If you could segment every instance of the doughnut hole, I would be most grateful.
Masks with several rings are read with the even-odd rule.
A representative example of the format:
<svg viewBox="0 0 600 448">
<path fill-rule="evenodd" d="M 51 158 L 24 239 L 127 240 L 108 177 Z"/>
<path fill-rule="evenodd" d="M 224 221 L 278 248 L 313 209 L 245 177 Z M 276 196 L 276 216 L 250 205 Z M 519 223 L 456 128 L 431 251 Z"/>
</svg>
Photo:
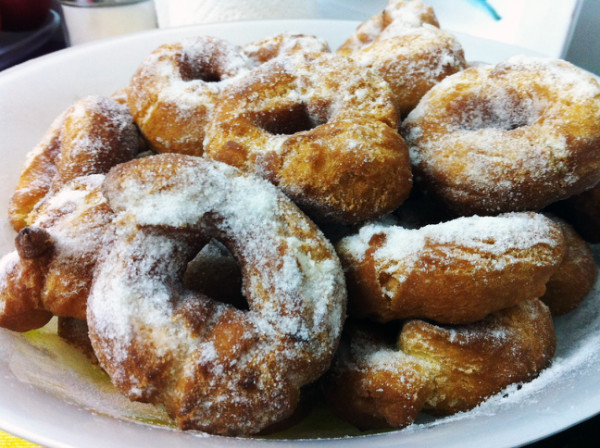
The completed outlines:
<svg viewBox="0 0 600 448">
<path fill-rule="evenodd" d="M 228 73 L 224 56 L 222 52 L 216 52 L 212 54 L 193 55 L 188 52 L 183 51 L 180 58 L 176 64 L 182 80 L 187 81 L 199 80 L 210 83 L 213 82 L 218 82 L 227 77 Z"/>
<path fill-rule="evenodd" d="M 381 216 L 397 208 L 406 196 L 404 192 L 411 187 L 412 180 L 406 146 L 397 132 L 398 116 L 388 83 L 357 65 L 351 59 L 332 54 L 324 54 L 317 57 L 277 58 L 265 63 L 226 89 L 223 94 L 226 99 L 215 110 L 212 123 L 207 130 L 205 142 L 205 156 L 256 174 L 276 185 L 313 219 L 322 222 L 353 223 Z"/>
<path fill-rule="evenodd" d="M 181 77 L 184 81 L 200 80 L 206 82 L 216 82 L 221 81 L 221 74 L 217 68 L 208 64 L 193 64 L 193 62 L 184 57 L 182 61 L 179 61 L 178 66 Z"/>
<path fill-rule="evenodd" d="M 307 105 L 303 103 L 298 103 L 287 108 L 275 111 L 270 111 L 258 114 L 254 119 L 256 125 L 263 130 L 274 135 L 292 135 L 301 132 L 311 130 L 324 123 L 319 121 L 316 117 L 310 114 Z"/>
<path fill-rule="evenodd" d="M 241 310 L 249 310 L 248 304 L 242 292 L 242 273 L 239 263 L 225 246 L 217 240 L 213 239 L 202 249 L 194 259 L 189 262 L 183 280 L 185 287 L 202 293 L 216 300 L 233 306 Z"/>
<path fill-rule="evenodd" d="M 473 95 L 467 95 L 459 98 L 449 103 L 448 108 L 449 117 L 452 117 L 451 125 L 455 130 L 476 131 L 487 129 L 495 129 L 509 131 L 532 125 L 538 120 L 540 112 L 531 98 L 520 98 L 515 91 L 506 90 L 486 98 Z"/>
</svg>

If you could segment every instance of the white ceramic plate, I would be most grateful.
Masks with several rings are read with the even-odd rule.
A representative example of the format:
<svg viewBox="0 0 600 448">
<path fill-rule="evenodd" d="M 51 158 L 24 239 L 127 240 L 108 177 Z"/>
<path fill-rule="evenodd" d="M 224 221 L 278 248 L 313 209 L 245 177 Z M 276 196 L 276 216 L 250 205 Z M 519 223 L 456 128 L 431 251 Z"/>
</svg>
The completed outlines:
<svg viewBox="0 0 600 448">
<path fill-rule="evenodd" d="M 423 420 L 404 430 L 359 437 L 293 441 L 289 440 L 235 439 L 172 430 L 161 410 L 144 405 L 131 404 L 114 391 L 100 372 L 82 359 L 80 354 L 57 340 L 51 328 L 25 335 L 0 330 L 0 428 L 48 447 L 128 448 L 140 446 L 199 447 L 217 446 L 256 447 L 260 446 L 377 447 L 473 446 L 500 447 L 515 446 L 541 438 L 584 420 L 600 411 L 600 296 L 597 284 L 594 292 L 578 310 L 556 321 L 558 337 L 558 351 L 553 365 L 532 382 L 520 387 L 512 387 L 472 411 L 446 418 Z M 327 39 L 334 49 L 356 28 L 357 23 L 336 21 L 266 21 L 223 24 L 148 32 L 72 48 L 23 64 L 0 73 L 0 214 L 0 254 L 12 251 L 14 234 L 5 219 L 8 199 L 15 184 L 26 154 L 40 139 L 55 116 L 76 100 L 89 94 L 109 94 L 124 86 L 140 61 L 159 44 L 177 40 L 185 35 L 208 34 L 222 37 L 237 43 L 244 43 L 284 31 L 315 34 Z M 531 53 L 525 50 L 464 35 L 458 35 L 470 60 L 498 61 L 517 53 Z M 332 427 L 311 432 L 305 428 L 300 432 L 307 436 L 325 436 L 356 433 L 341 425 L 321 424 L 329 418 L 317 413 L 313 419 L 314 425 Z"/>
</svg>

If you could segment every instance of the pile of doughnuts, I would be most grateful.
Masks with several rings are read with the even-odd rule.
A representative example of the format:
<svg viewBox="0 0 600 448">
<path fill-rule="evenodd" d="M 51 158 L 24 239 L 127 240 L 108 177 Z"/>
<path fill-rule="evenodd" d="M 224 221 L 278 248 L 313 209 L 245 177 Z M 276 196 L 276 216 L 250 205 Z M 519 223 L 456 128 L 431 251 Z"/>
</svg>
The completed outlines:
<svg viewBox="0 0 600 448">
<path fill-rule="evenodd" d="M 432 9 L 418 0 L 389 0 L 383 12 L 361 24 L 335 53 L 317 36 L 282 34 L 240 47 L 217 37 L 201 36 L 160 46 L 142 61 L 128 85 L 111 97 L 90 96 L 75 103 L 56 119 L 41 142 L 30 152 L 9 205 L 9 219 L 16 233 L 15 250 L 0 259 L 0 326 L 17 332 L 40 328 L 56 315 L 60 335 L 85 351 L 105 371 L 117 389 L 132 400 L 162 405 L 179 428 L 243 437 L 270 431 L 293 417 L 307 389 L 319 385 L 321 397 L 335 413 L 361 429 L 407 427 L 423 412 L 445 415 L 468 410 L 512 384 L 532 380 L 551 363 L 556 347 L 553 318 L 574 311 L 595 286 L 598 269 L 589 243 L 600 242 L 598 206 L 600 187 L 600 85 L 592 76 L 566 62 L 518 56 L 494 65 L 468 65 L 458 39 L 441 29 Z"/>
</svg>

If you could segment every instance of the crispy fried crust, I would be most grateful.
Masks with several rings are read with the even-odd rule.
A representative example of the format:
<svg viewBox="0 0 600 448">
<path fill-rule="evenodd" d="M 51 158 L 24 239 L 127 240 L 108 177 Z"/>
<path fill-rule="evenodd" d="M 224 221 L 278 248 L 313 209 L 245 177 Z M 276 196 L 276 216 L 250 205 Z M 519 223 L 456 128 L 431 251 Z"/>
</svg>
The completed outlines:
<svg viewBox="0 0 600 448">
<path fill-rule="evenodd" d="M 405 117 L 418 103 L 422 96 L 432 87 L 444 78 L 465 68 L 466 63 L 462 47 L 456 38 L 451 34 L 441 30 L 432 8 L 425 6 L 421 1 L 407 1 L 389 0 L 382 12 L 360 25 L 352 36 L 338 49 L 338 53 L 352 58 L 361 65 L 373 70 L 389 83 L 399 107 L 401 116 Z"/>
<path fill-rule="evenodd" d="M 184 41 L 160 46 L 149 55 L 140 65 L 130 81 L 127 94 L 129 107 L 136 123 L 152 149 L 159 152 L 171 152 L 195 155 L 202 155 L 206 128 L 215 105 L 219 100 L 224 84 L 239 74 L 251 69 L 251 61 L 243 55 L 240 48 L 224 40 L 207 36 L 200 36 Z"/>
<path fill-rule="evenodd" d="M 444 327 L 418 320 L 408 321 L 400 331 L 396 348 L 372 327 L 351 328 L 342 343 L 331 370 L 324 378 L 322 384 L 327 401 L 337 413 L 362 429 L 386 426 L 400 428 L 411 424 L 421 410 L 436 414 L 450 414 L 471 409 L 510 384 L 529 381 L 550 363 L 555 351 L 555 338 L 552 320 L 548 309 L 541 301 L 535 299 L 495 313 L 476 323 L 462 326 Z"/>
<path fill-rule="evenodd" d="M 243 46 L 242 50 L 257 66 L 274 58 L 282 56 L 287 56 L 298 53 L 328 53 L 330 50 L 328 43 L 324 40 L 316 36 L 309 35 L 284 33 L 273 36 L 269 38 L 247 44 Z"/>
<path fill-rule="evenodd" d="M 591 248 L 587 243 L 575 230 L 572 226 L 561 220 L 555 219 L 559 224 L 565 238 L 566 248 L 565 255 L 557 269 L 552 275 L 546 285 L 546 292 L 540 298 L 549 308 L 553 316 L 559 316 L 574 310 L 586 297 L 594 286 L 598 273 L 598 269 Z"/>
<path fill-rule="evenodd" d="M 340 46 L 339 51 L 343 54 L 348 55 L 379 39 L 380 33 L 395 22 L 397 22 L 407 27 L 417 27 L 427 24 L 438 28 L 440 25 L 432 7 L 426 5 L 421 1 L 388 0 L 382 12 L 372 17 L 359 25 L 354 33 Z"/>
<path fill-rule="evenodd" d="M 29 216 L 31 212 L 40 201 L 60 189 L 62 185 L 80 176 L 107 172 L 114 165 L 132 159 L 138 152 L 138 133 L 127 108 L 108 98 L 99 96 L 89 96 L 75 103 L 54 122 L 40 143 L 29 153 L 14 193 L 9 204 L 9 219 L 15 230 L 19 230 L 32 223 L 33 218 Z"/>
<path fill-rule="evenodd" d="M 52 314 L 39 306 L 40 298 L 43 287 L 44 272 L 36 266 L 38 259 L 45 263 L 51 256 L 51 251 L 40 258 L 34 259 L 24 258 L 20 259 L 19 254 L 15 251 L 3 257 L 0 261 L 0 270 L 2 278 L 0 296 L 0 326 L 15 331 L 26 331 L 44 326 L 51 318 Z"/>
<path fill-rule="evenodd" d="M 96 273 L 88 304 L 88 322 L 92 343 L 101 365 L 108 373 L 116 386 L 131 399 L 163 404 L 181 429 L 198 429 L 217 434 L 237 435 L 252 434 L 291 415 L 297 403 L 300 387 L 316 380 L 328 367 L 338 342 L 345 314 L 345 287 L 341 267 L 332 247 L 316 227 L 285 196 L 269 183 L 224 164 L 206 159 L 175 154 L 162 154 L 119 165 L 110 172 L 104 185 L 104 193 L 117 215 L 109 230 L 114 237 L 106 247 Z M 238 260 L 244 277 L 243 285 L 249 311 L 243 311 L 187 289 L 183 286 L 183 277 L 187 264 L 211 237 L 220 240 Z"/>
<path fill-rule="evenodd" d="M 337 244 L 337 250 L 345 269 L 349 292 L 349 304 L 350 314 L 357 317 L 366 317 L 382 322 L 416 317 L 430 319 L 444 323 L 465 323 L 477 321 L 492 312 L 544 294 L 546 283 L 561 262 L 565 249 L 564 237 L 557 224 L 542 215 L 530 213 L 517 213 L 491 217 L 466 217 L 413 230 L 409 230 L 396 226 L 367 225 L 356 235 L 346 237 Z"/>
<path fill-rule="evenodd" d="M 213 122 L 207 132 L 205 153 L 207 157 L 224 162 L 267 179 L 280 188 L 315 219 L 348 223 L 360 222 L 390 212 L 406 199 L 412 186 L 412 180 L 405 143 L 396 131 L 398 116 L 389 88 L 383 80 L 341 56 L 326 53 L 277 58 L 265 63 L 229 87 L 224 93 L 225 100 L 217 106 Z"/>
<path fill-rule="evenodd" d="M 19 331 L 42 327 L 52 315 L 73 317 L 84 320 L 86 316 L 86 303 L 98 254 L 102 247 L 104 230 L 113 217 L 100 188 L 105 175 L 96 174 L 77 178 L 65 184 L 50 197 L 41 202 L 31 214 L 33 220 L 30 226 L 24 227 L 17 236 L 16 242 L 17 250 L 4 256 L 0 264 L 0 306 L 0 326 Z M 22 242 L 27 237 L 27 244 Z"/>
<path fill-rule="evenodd" d="M 459 214 L 495 214 L 512 211 L 539 210 L 552 203 L 579 193 L 597 184 L 600 179 L 600 85 L 590 74 L 565 61 L 516 56 L 494 66 L 472 67 L 446 78 L 427 93 L 403 123 L 402 133 L 410 147 L 412 167 L 420 186 L 445 203 L 448 208 Z"/>
</svg>

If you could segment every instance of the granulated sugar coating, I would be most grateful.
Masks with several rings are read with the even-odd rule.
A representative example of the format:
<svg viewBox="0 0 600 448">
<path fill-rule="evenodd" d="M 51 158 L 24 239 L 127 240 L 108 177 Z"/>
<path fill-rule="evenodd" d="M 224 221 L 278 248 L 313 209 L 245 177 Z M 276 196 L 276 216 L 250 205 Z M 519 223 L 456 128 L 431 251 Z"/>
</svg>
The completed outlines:
<svg viewBox="0 0 600 448">
<path fill-rule="evenodd" d="M 187 156 L 164 154 L 121 165 L 109 174 L 104 190 L 110 205 L 119 214 L 112 227 L 115 238 L 104 253 L 88 303 L 88 320 L 92 341 L 98 357 L 118 388 L 135 400 L 163 404 L 181 428 L 205 430 L 217 434 L 251 434 L 290 415 L 296 406 L 300 387 L 317 379 L 327 367 L 337 345 L 345 313 L 345 289 L 341 267 L 330 244 L 313 224 L 284 196 L 269 183 L 220 163 Z M 211 237 L 221 240 L 239 260 L 244 277 L 244 290 L 250 310 L 245 312 L 182 288 L 182 277 L 187 264 Z"/>
<path fill-rule="evenodd" d="M 176 43 L 162 45 L 149 55 L 140 65 L 131 80 L 128 90 L 128 103 L 132 114 L 145 137 L 153 149 L 160 152 L 172 152 L 201 155 L 206 125 L 224 87 L 239 75 L 248 72 L 254 64 L 242 52 L 240 48 L 224 40 L 206 36 L 201 36 L 194 38 L 188 38 Z"/>
<path fill-rule="evenodd" d="M 9 218 L 14 228 L 19 230 L 32 222 L 27 217 L 36 204 L 48 194 L 59 189 L 61 185 L 80 176 L 107 172 L 114 165 L 134 158 L 139 150 L 136 130 L 133 120 L 126 107 L 106 97 L 93 95 L 77 101 L 54 121 L 38 145 L 28 153 L 19 181 L 9 204 Z"/>
<path fill-rule="evenodd" d="M 541 296 L 545 291 L 545 285 L 562 260 L 565 249 L 565 242 L 560 228 L 547 217 L 532 213 L 511 213 L 493 217 L 471 216 L 414 229 L 376 224 L 365 225 L 357 234 L 343 238 L 337 245 L 338 253 L 346 270 L 351 313 L 383 322 L 414 317 L 430 319 L 445 323 L 462 323 L 475 322 L 491 312 L 515 305 L 524 300 Z"/>
<path fill-rule="evenodd" d="M 475 323 L 463 326 L 446 327 L 419 320 L 407 320 L 399 331 L 396 348 L 392 346 L 375 326 L 349 325 L 331 370 L 324 379 L 324 391 L 328 404 L 340 415 L 362 428 L 376 428 L 386 424 L 398 428 L 411 424 L 422 409 L 441 414 L 449 414 L 470 409 L 511 383 L 531 380 L 551 362 L 555 347 L 555 338 L 550 312 L 540 300 L 533 299 L 494 313 Z"/>
<path fill-rule="evenodd" d="M 301 53 L 326 53 L 330 52 L 329 44 L 323 39 L 317 36 L 298 34 L 284 33 L 275 35 L 259 41 L 250 43 L 243 46 L 243 51 L 254 63 L 258 64 L 266 62 L 276 57 L 285 56 Z"/>
<path fill-rule="evenodd" d="M 402 124 L 402 133 L 410 148 L 412 166 L 420 186 L 428 190 L 458 214 L 495 214 L 509 211 L 538 210 L 552 203 L 588 189 L 600 180 L 600 85 L 590 74 L 564 61 L 516 56 L 494 66 L 473 67 L 445 79 L 429 91 Z"/>
<path fill-rule="evenodd" d="M 319 222 L 355 223 L 378 217 L 395 209 L 407 197 L 412 185 L 406 146 L 397 131 L 398 115 L 390 88 L 384 80 L 345 57 L 331 53 L 303 53 L 271 59 L 238 79 L 223 92 L 221 101 L 217 106 L 204 143 L 206 157 L 224 162 L 267 179 L 277 186 L 311 217 Z"/>
</svg>

